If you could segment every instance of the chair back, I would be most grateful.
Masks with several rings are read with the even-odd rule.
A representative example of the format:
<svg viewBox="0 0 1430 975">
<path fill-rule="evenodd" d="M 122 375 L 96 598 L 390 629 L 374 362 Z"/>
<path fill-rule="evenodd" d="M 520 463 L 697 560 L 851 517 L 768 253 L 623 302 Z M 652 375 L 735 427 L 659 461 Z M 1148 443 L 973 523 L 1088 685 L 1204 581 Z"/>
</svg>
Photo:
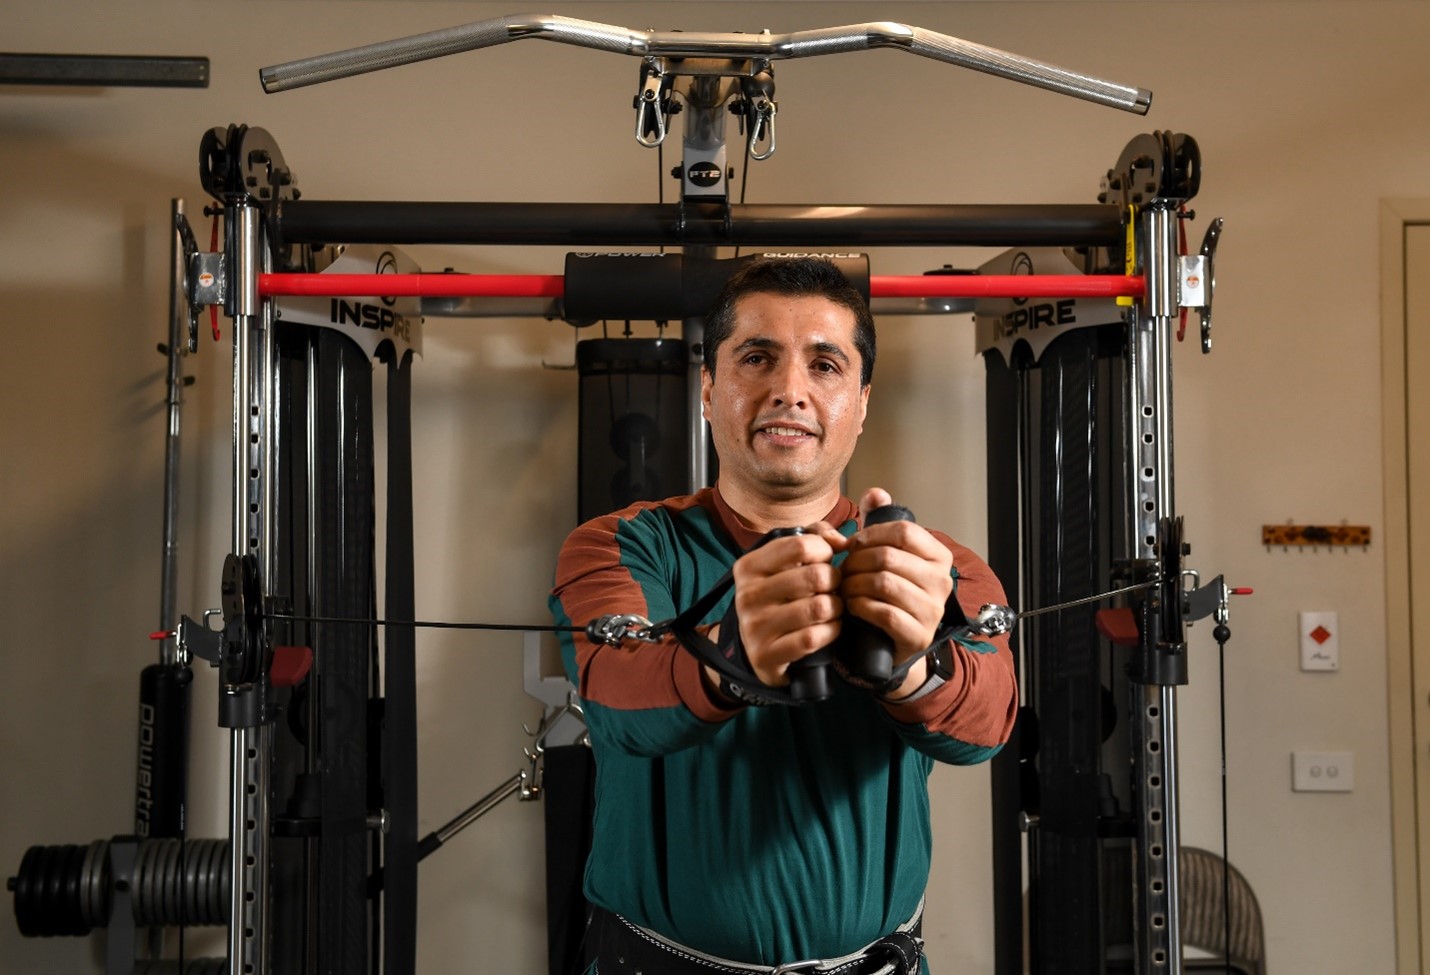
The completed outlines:
<svg viewBox="0 0 1430 975">
<path fill-rule="evenodd" d="M 1179 860 L 1181 900 L 1180 905 L 1182 942 L 1210 952 L 1219 957 L 1212 959 L 1198 959 L 1195 965 L 1189 961 L 1185 968 L 1224 970 L 1222 955 L 1227 954 L 1227 917 L 1224 912 L 1223 861 L 1219 854 L 1199 848 L 1181 846 Z M 1244 972 L 1248 975 L 1265 975 L 1265 949 L 1262 917 L 1259 904 L 1247 880 L 1234 866 L 1226 864 L 1226 899 L 1229 903 L 1230 941 L 1230 956 L 1233 972 Z"/>
</svg>

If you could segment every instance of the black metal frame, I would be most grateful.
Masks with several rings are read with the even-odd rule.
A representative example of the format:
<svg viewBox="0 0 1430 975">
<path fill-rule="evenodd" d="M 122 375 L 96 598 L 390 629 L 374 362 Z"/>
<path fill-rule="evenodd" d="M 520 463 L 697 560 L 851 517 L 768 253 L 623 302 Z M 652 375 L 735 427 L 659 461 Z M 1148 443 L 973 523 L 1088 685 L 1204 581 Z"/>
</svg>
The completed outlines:
<svg viewBox="0 0 1430 975">
<path fill-rule="evenodd" d="M 1131 918 L 1110 919 L 1107 889 L 1120 879 L 1104 875 L 1104 845 L 1129 843 L 1132 827 L 1126 754 L 1117 762 L 1115 726 L 1126 725 L 1125 680 L 1118 665 L 1127 655 L 1107 649 L 1093 622 L 1098 607 L 1089 605 L 1029 621 L 1019 632 L 1015 649 L 1024 696 L 1016 738 L 993 762 L 997 974 L 1105 972 L 1110 932 L 1129 933 Z M 1070 332 L 1054 341 L 1036 361 L 1023 346 L 1010 364 L 997 352 L 986 353 L 988 437 L 990 563 L 1001 579 L 1021 581 L 1021 599 L 1030 606 L 1050 605 L 1112 588 L 1125 549 L 1125 418 L 1126 326 L 1119 323 Z M 1029 958 L 1024 961 L 1022 835 L 1027 836 Z M 1130 912 L 1131 898 L 1121 898 L 1120 908 Z"/>
<path fill-rule="evenodd" d="M 209 82 L 210 66 L 208 58 L 198 57 L 0 53 L 0 84 L 58 86 L 206 88 Z"/>
<path fill-rule="evenodd" d="M 315 329 L 281 335 L 256 283 L 262 270 L 307 270 L 320 243 L 682 246 L 691 257 L 710 258 L 717 246 L 813 247 L 954 246 L 1071 248 L 1106 266 L 1132 230 L 1149 294 L 1121 325 L 1064 336 L 1039 362 L 988 363 L 991 562 L 1002 578 L 1020 581 L 1020 603 L 1036 606 L 1105 589 L 1115 569 L 1171 581 L 1136 603 L 1142 637 L 1127 665 L 1102 652 L 1087 608 L 1040 620 L 1015 636 L 1027 702 L 1012 744 L 993 768 L 996 926 L 999 973 L 1021 972 L 1023 830 L 1028 832 L 1035 973 L 1100 971 L 1108 960 L 1107 912 L 1130 902 L 1130 955 L 1147 975 L 1178 975 L 1174 686 L 1187 679 L 1180 588 L 1180 531 L 1172 505 L 1169 333 L 1180 303 L 1175 235 L 1178 207 L 1195 194 L 1200 165 L 1193 140 L 1163 132 L 1135 138 L 1111 170 L 1097 206 L 743 206 L 728 202 L 723 131 L 726 100 L 744 98 L 755 158 L 759 122 L 773 151 L 773 59 L 888 45 L 1143 114 L 1151 95 L 916 28 L 881 23 L 779 36 L 636 32 L 561 18 L 507 18 L 263 70 L 273 90 L 532 36 L 643 55 L 636 139 L 658 145 L 679 93 L 687 104 L 683 198 L 674 205 L 300 201 L 277 144 L 262 129 L 211 130 L 201 143 L 201 182 L 226 211 L 224 255 L 190 255 L 191 347 L 200 303 L 223 303 L 234 336 L 233 549 L 225 574 L 225 629 L 211 658 L 220 666 L 220 723 L 231 730 L 229 971 L 377 971 L 403 975 L 415 965 L 416 808 L 415 703 L 412 627 L 389 627 L 380 664 L 374 625 L 264 625 L 265 610 L 369 619 L 375 616 L 371 361 L 341 338 Z M 388 621 L 412 620 L 410 377 L 406 359 L 389 362 Z M 207 60 L 0 55 L 0 84 L 207 84 Z M 272 640 L 322 646 L 315 669 L 298 693 L 272 687 Z M 1126 701 L 1128 782 L 1113 781 L 1105 715 Z M 1134 850 L 1125 902 L 1110 896 L 1108 843 Z M 691 389 L 698 388 L 704 322 L 696 314 L 682 318 Z M 690 484 L 706 483 L 705 450 L 691 449 Z M 704 440 L 697 400 L 686 419 L 692 445 Z"/>
<path fill-rule="evenodd" d="M 672 245 L 806 247 L 939 246 L 1020 247 L 1039 246 L 1120 247 L 1125 235 L 1125 212 L 1115 205 L 1091 204 L 1043 205 L 911 205 L 815 206 L 702 203 L 651 204 L 399 202 L 305 201 L 284 200 L 274 205 L 271 226 L 276 241 L 282 244 L 354 243 L 475 245 L 644 246 Z"/>
<path fill-rule="evenodd" d="M 989 408 L 1000 442 L 990 455 L 990 476 L 1019 476 L 1022 486 L 1017 542 L 994 535 L 994 566 L 1005 579 L 1023 579 L 1022 604 L 1036 606 L 1105 589 L 1117 561 L 1144 566 L 1156 545 L 1150 534 L 1171 516 L 1170 493 L 1157 485 L 1170 475 L 1170 443 L 1157 443 L 1155 459 L 1142 448 L 1171 429 L 1164 342 L 1177 306 L 1174 208 L 1191 193 L 1172 176 L 1194 172 L 1194 165 L 1173 166 L 1172 146 L 1191 141 L 1159 133 L 1134 140 L 1108 179 L 1112 189 L 1097 206 L 789 208 L 684 203 L 661 207 L 615 205 L 329 203 L 294 200 L 293 180 L 271 138 L 261 130 L 232 127 L 210 133 L 201 154 L 206 189 L 226 202 L 235 266 L 225 304 L 237 318 L 237 356 L 236 456 L 236 541 L 261 556 L 265 540 L 277 538 L 267 493 L 284 435 L 265 424 L 276 395 L 254 376 L 273 331 L 257 295 L 256 267 L 305 269 L 311 243 L 383 240 L 413 243 L 684 243 L 688 254 L 709 258 L 713 243 L 782 242 L 843 246 L 1062 245 L 1079 250 L 1089 271 L 1121 255 L 1132 213 L 1138 266 L 1153 292 L 1114 329 L 1122 338 L 1068 336 L 1039 374 L 1022 367 L 1003 377 L 990 368 L 990 396 L 1013 397 L 1016 409 Z M 994 770 L 1001 800 L 994 810 L 1000 971 L 1010 971 L 1006 946 L 1022 940 L 1022 901 L 1010 887 L 1022 871 L 1020 828 L 1047 819 L 1031 840 L 1035 972 L 1090 971 L 1104 959 L 1102 844 L 1113 832 L 1143 855 L 1133 857 L 1132 952 L 1148 975 L 1179 974 L 1174 853 L 1159 838 L 1175 831 L 1175 764 L 1165 755 L 1166 796 L 1149 796 L 1135 784 L 1152 764 L 1147 749 L 1175 751 L 1171 707 L 1160 725 L 1137 724 L 1130 752 L 1133 783 L 1110 785 L 1099 777 L 1104 681 L 1108 668 L 1091 627 L 1092 609 L 1045 620 L 1021 634 L 1030 702 L 1010 756 Z M 1180 677 L 1177 609 L 1147 598 L 1139 603 L 1145 643 L 1134 656 L 1139 682 L 1128 687 L 1129 715 L 1140 710 L 1139 695 L 1168 694 Z M 269 945 L 283 941 L 260 930 L 267 917 L 251 911 L 231 956 L 263 975 Z M 262 841 L 255 831 L 234 844 L 236 904 L 264 896 L 260 874 L 237 869 Z M 1061 529 L 1051 547 L 1028 513 L 1042 511 L 1045 493 L 1065 499 L 1043 513 Z M 235 797 L 268 790 L 259 769 L 236 767 Z M 387 971 L 404 971 L 416 948 L 387 936 Z M 396 847 L 376 841 L 362 861 L 371 870 Z M 1153 471 L 1134 491 L 1125 470 L 1133 460 Z M 1109 797 L 1131 789 L 1124 815 L 1108 815 Z M 236 746 L 251 747 L 257 727 L 236 727 Z M 1040 808 L 1028 803 L 1033 778 L 1045 794 Z M 1157 152 L 1150 184 L 1145 173 L 1148 141 Z M 1044 752 L 1036 765 L 1025 761 L 1033 742 Z M 1142 176 L 1134 199 L 1115 188 L 1129 185 Z M 340 927 L 350 946 L 356 919 Z M 998 452 L 1018 444 L 1015 464 Z M 1013 438 L 1001 426 L 1020 416 Z M 699 344 L 686 338 L 698 370 Z M 994 522 L 1007 522 L 1009 513 L 993 510 Z M 382 926 L 393 932 L 390 908 Z M 1155 898 L 1139 889 L 1156 884 Z"/>
</svg>

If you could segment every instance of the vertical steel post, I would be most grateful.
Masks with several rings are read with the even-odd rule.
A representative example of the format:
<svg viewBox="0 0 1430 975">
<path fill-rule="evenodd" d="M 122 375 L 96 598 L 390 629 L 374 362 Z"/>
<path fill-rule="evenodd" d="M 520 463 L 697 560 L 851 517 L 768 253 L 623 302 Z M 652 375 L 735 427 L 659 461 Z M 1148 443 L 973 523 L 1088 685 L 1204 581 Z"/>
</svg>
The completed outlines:
<svg viewBox="0 0 1430 975">
<path fill-rule="evenodd" d="M 710 76 L 695 76 L 686 90 L 687 110 L 684 114 L 681 173 L 682 201 L 717 199 L 728 205 L 729 193 L 724 105 L 734 86 L 732 79 Z M 701 379 L 706 358 L 704 354 L 704 316 L 683 319 L 682 337 L 688 349 L 687 386 L 688 490 L 692 493 L 711 484 L 707 424 L 704 418 L 701 396 Z M 697 259 L 715 258 L 717 249 L 709 246 L 689 246 L 683 252 Z"/>
<path fill-rule="evenodd" d="M 265 253 L 260 209 L 249 199 L 230 200 L 226 214 L 227 248 L 231 258 L 231 279 L 226 310 L 232 318 L 234 406 L 233 552 L 257 556 L 264 580 L 272 575 L 271 401 L 273 356 L 268 306 L 259 298 L 257 284 Z M 233 729 L 231 742 L 230 829 L 231 874 L 228 955 L 230 975 L 266 975 L 268 970 L 269 774 L 273 741 L 263 698 L 268 692 L 265 671 L 256 685 L 238 691 L 259 696 L 253 711 L 259 719 Z"/>
<path fill-rule="evenodd" d="M 708 442 L 708 425 L 703 416 L 702 387 L 702 374 L 705 362 L 704 349 L 704 317 L 685 318 L 682 323 L 682 337 L 687 349 L 687 411 L 686 434 L 688 446 L 687 491 L 693 493 L 711 484 Z M 686 253 L 707 256 L 714 248 L 692 247 L 686 249 Z"/>
<path fill-rule="evenodd" d="M 1157 201 L 1143 213 L 1142 229 L 1148 290 L 1143 308 L 1134 316 L 1129 346 L 1130 478 L 1134 558 L 1155 562 L 1167 555 L 1159 551 L 1160 525 L 1175 517 L 1173 464 L 1171 343 L 1178 309 L 1177 211 L 1174 202 Z M 1135 866 L 1136 909 L 1134 915 L 1137 970 L 1142 975 L 1180 975 L 1182 969 L 1179 898 L 1176 686 L 1149 678 L 1132 686 L 1133 778 L 1139 854 Z"/>
<path fill-rule="evenodd" d="M 161 572 L 161 600 L 159 630 L 166 633 L 176 633 L 178 621 L 175 617 L 175 594 L 177 579 L 177 542 L 178 478 L 183 378 L 183 349 L 187 348 L 187 316 L 182 293 L 182 283 L 186 277 L 185 259 L 178 221 L 184 217 L 185 201 L 175 197 L 171 202 L 171 278 L 167 356 L 167 428 L 164 479 L 163 518 L 163 546 Z M 177 636 L 163 638 L 160 650 L 160 663 L 171 667 L 180 664 Z"/>
</svg>

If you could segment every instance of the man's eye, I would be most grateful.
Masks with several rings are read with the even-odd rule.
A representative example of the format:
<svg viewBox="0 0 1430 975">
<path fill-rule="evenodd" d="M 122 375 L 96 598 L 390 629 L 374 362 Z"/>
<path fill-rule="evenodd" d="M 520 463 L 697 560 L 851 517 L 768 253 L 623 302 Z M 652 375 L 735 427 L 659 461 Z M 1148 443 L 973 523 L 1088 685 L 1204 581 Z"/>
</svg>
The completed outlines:
<svg viewBox="0 0 1430 975">
<path fill-rule="evenodd" d="M 761 364 L 767 361 L 767 356 L 762 353 L 751 353 L 746 356 L 743 361 L 748 364 Z"/>
<path fill-rule="evenodd" d="M 813 365 L 816 371 L 827 373 L 834 373 L 838 371 L 836 364 L 825 360 L 820 360 Z"/>
</svg>

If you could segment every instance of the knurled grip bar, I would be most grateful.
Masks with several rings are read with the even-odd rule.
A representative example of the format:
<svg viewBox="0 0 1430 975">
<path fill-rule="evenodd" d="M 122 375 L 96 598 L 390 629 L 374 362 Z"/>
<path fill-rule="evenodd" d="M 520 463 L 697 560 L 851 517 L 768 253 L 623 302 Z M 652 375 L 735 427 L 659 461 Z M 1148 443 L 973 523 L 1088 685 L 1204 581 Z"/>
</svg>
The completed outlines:
<svg viewBox="0 0 1430 975">
<path fill-rule="evenodd" d="M 1123 247 L 1126 232 L 1121 208 L 1104 204 L 1004 205 L 794 205 L 643 204 L 329 201 L 283 200 L 275 205 L 271 225 L 282 244 L 426 244 L 604 246 L 698 245 L 807 247 L 910 246 L 1063 247 Z"/>
<path fill-rule="evenodd" d="M 540 39 L 640 57 L 707 57 L 769 61 L 890 47 L 1137 114 L 1146 114 L 1153 94 L 1147 90 L 1118 84 L 938 32 L 893 22 L 876 22 L 775 34 L 766 32 L 756 34 L 638 30 L 547 14 L 516 14 L 293 61 L 261 69 L 260 78 L 265 91 L 272 93 L 529 38 Z"/>
</svg>

